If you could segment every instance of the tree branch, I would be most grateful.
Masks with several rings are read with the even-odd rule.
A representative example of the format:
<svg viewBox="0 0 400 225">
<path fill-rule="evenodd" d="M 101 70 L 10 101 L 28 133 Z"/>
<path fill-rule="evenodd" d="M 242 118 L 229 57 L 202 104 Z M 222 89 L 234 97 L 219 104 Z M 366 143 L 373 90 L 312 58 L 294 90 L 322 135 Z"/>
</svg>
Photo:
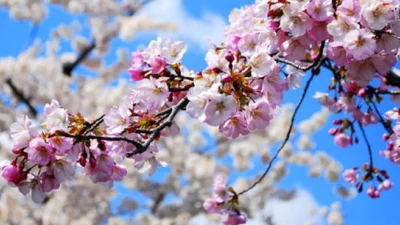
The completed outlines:
<svg viewBox="0 0 400 225">
<path fill-rule="evenodd" d="M 86 59 L 86 58 L 89 54 L 95 47 L 96 46 L 95 41 L 92 41 L 91 45 L 90 45 L 83 50 L 75 61 L 71 63 L 69 62 L 63 64 L 62 67 L 63 72 L 65 76 L 71 77 L 72 76 L 72 72 L 82 61 Z"/>
<path fill-rule="evenodd" d="M 146 150 L 150 145 L 160 134 L 160 133 L 164 128 L 169 127 L 172 125 L 173 120 L 176 116 L 179 111 L 185 107 L 189 102 L 189 100 L 185 97 L 177 104 L 171 108 L 170 113 L 166 120 L 162 123 L 156 128 L 150 130 L 152 133 L 148 139 L 146 141 L 141 147 L 137 148 L 132 152 L 126 154 L 127 158 L 131 157 L 136 154 L 140 154 L 146 151 Z"/>
<path fill-rule="evenodd" d="M 30 100 L 16 87 L 12 81 L 12 80 L 9 76 L 6 80 L 6 82 L 11 89 L 14 94 L 15 95 L 16 95 L 19 100 L 20 101 L 26 104 L 31 114 L 35 117 L 38 115 L 37 111 L 32 105 L 30 102 Z"/>
</svg>

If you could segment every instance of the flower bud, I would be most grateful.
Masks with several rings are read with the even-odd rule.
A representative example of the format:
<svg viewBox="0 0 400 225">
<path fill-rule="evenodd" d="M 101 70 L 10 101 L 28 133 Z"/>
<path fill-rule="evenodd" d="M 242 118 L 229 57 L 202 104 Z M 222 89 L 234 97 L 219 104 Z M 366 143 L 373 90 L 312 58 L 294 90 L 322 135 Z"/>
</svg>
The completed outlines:
<svg viewBox="0 0 400 225">
<path fill-rule="evenodd" d="M 362 88 L 358 91 L 358 95 L 362 98 L 364 98 L 365 97 L 367 93 L 365 89 L 363 88 Z"/>
<path fill-rule="evenodd" d="M 226 54 L 225 58 L 228 62 L 232 63 L 234 60 L 234 55 L 230 52 L 227 54 Z"/>
</svg>

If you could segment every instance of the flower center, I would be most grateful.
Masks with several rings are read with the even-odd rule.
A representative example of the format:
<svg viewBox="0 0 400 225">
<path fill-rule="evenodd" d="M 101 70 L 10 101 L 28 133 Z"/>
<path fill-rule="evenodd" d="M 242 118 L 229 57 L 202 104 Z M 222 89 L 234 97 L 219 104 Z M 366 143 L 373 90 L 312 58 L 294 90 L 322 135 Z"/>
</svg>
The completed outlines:
<svg viewBox="0 0 400 225">
<path fill-rule="evenodd" d="M 216 111 L 222 111 L 225 107 L 223 102 L 218 102 L 216 105 Z"/>
</svg>

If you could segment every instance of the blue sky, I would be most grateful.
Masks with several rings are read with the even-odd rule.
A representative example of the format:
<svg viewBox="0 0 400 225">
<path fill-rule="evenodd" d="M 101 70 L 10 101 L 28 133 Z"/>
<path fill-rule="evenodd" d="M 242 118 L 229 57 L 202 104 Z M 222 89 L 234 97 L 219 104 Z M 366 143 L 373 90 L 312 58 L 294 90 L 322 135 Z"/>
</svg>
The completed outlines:
<svg viewBox="0 0 400 225">
<path fill-rule="evenodd" d="M 249 0 L 235 0 L 225 1 L 205 0 L 201 1 L 185 0 L 170 0 L 170 2 L 163 0 L 164 3 L 175 4 L 180 8 L 172 13 L 167 9 L 163 10 L 169 13 L 159 13 L 161 6 L 157 5 L 150 6 L 149 12 L 164 19 L 175 21 L 192 22 L 202 27 L 194 27 L 194 31 L 181 30 L 176 34 L 161 33 L 155 34 L 150 32 L 139 34 L 132 42 L 124 43 L 119 40 L 113 41 L 111 50 L 121 46 L 132 50 L 141 45 L 146 45 L 150 40 L 158 35 L 165 36 L 174 36 L 188 41 L 189 51 L 185 56 L 184 63 L 188 68 L 199 70 L 205 67 L 204 56 L 207 41 L 201 41 L 198 37 L 209 36 L 215 41 L 222 41 L 222 32 L 218 31 L 227 20 L 229 13 L 233 8 L 253 3 Z M 382 193 L 381 198 L 373 200 L 364 194 L 359 195 L 350 200 L 342 200 L 343 207 L 342 211 L 345 217 L 345 224 L 355 225 L 359 224 L 372 225 L 398 225 L 396 201 L 400 198 L 400 185 L 400 179 L 398 167 L 379 156 L 379 150 L 384 149 L 385 145 L 381 140 L 382 128 L 380 124 L 366 129 L 372 145 L 374 160 L 377 167 L 387 169 L 395 185 L 392 191 Z M 301 188 L 310 192 L 319 205 L 328 205 L 333 202 L 341 199 L 332 191 L 336 185 L 348 185 L 342 180 L 337 184 L 328 183 L 325 179 L 308 178 L 306 168 L 292 166 L 288 177 L 282 182 L 281 187 L 286 188 Z M 9 18 L 6 10 L 0 8 L 0 26 L 2 30 L 0 46 L 0 57 L 15 56 L 25 49 L 31 41 L 29 37 L 32 31 L 32 25 L 26 22 L 16 21 Z M 317 142 L 317 150 L 324 150 L 342 163 L 344 169 L 361 165 L 369 159 L 364 141 L 360 138 L 360 143 L 344 150 L 333 145 L 333 139 L 326 133 L 330 127 L 330 121 L 339 116 L 331 116 L 327 124 L 320 132 L 313 136 L 313 140 Z M 37 38 L 43 41 L 49 36 L 52 28 L 61 23 L 70 24 L 74 19 L 83 20 L 85 16 L 72 16 L 56 7 L 50 7 L 48 17 L 38 28 Z M 300 111 L 297 121 L 308 118 L 313 113 L 320 110 L 320 105 L 311 97 L 317 90 L 325 91 L 330 79 L 330 74 L 323 72 L 313 83 L 306 100 Z M 286 92 L 285 102 L 297 102 L 301 90 Z M 262 173 L 264 166 L 255 161 L 255 167 L 246 176 Z M 388 109 L 393 106 L 389 103 L 384 103 L 383 108 Z M 111 52 L 106 60 L 111 60 L 116 56 Z M 63 44 L 63 50 L 70 50 L 70 46 Z M 88 30 L 84 30 L 84 34 L 88 34 Z M 175 16 L 182 15 L 184 19 Z M 308 77 L 303 77 L 304 82 Z"/>
</svg>

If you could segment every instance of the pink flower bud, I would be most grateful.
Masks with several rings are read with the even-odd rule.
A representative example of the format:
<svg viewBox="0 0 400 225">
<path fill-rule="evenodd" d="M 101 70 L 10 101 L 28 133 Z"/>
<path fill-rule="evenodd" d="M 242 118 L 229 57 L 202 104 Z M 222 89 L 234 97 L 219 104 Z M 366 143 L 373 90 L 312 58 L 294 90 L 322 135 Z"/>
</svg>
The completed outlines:
<svg viewBox="0 0 400 225">
<path fill-rule="evenodd" d="M 358 174 L 356 170 L 354 169 L 348 169 L 343 172 L 343 176 L 346 181 L 351 184 L 355 184 L 357 182 L 358 178 Z"/>
<path fill-rule="evenodd" d="M 85 167 L 86 165 L 86 158 L 85 154 L 80 153 L 80 154 L 77 161 L 82 167 Z"/>
<path fill-rule="evenodd" d="M 335 136 L 339 131 L 339 129 L 337 128 L 330 128 L 328 132 L 330 135 Z"/>
<path fill-rule="evenodd" d="M 152 73 L 155 74 L 159 74 L 165 70 L 166 66 L 166 62 L 162 57 L 156 56 L 157 57 L 153 57 L 150 62 L 150 65 L 152 69 Z"/>
<path fill-rule="evenodd" d="M 222 82 L 229 82 L 233 79 L 232 78 L 231 74 L 225 74 L 223 75 L 222 76 Z"/>
<path fill-rule="evenodd" d="M 385 180 L 379 185 L 378 190 L 382 191 L 380 190 L 385 190 L 387 191 L 391 189 L 393 185 L 393 183 L 389 180 Z"/>
<path fill-rule="evenodd" d="M 231 53 L 227 53 L 229 54 L 226 54 L 225 58 L 228 62 L 232 63 L 234 60 L 234 55 Z"/>
<path fill-rule="evenodd" d="M 390 134 L 385 133 L 382 138 L 383 140 L 384 141 L 385 141 L 389 140 L 390 136 Z"/>
<path fill-rule="evenodd" d="M 358 95 L 362 98 L 364 98 L 365 97 L 367 93 L 365 89 L 363 88 L 362 88 L 358 91 Z"/>
<path fill-rule="evenodd" d="M 337 120 L 334 120 L 333 123 L 335 125 L 341 125 L 343 122 L 343 120 L 341 119 Z"/>
<path fill-rule="evenodd" d="M 246 223 L 247 221 L 246 217 L 243 215 L 238 215 L 237 213 L 231 212 L 233 213 L 228 213 L 223 215 L 222 218 L 222 223 L 225 225 L 237 225 Z"/>
<path fill-rule="evenodd" d="M 393 151 L 394 147 L 393 143 L 389 143 L 387 146 L 387 150 L 389 151 Z"/>
<path fill-rule="evenodd" d="M 334 137 L 334 143 L 338 146 L 344 148 L 348 147 L 352 142 L 352 140 L 346 135 L 342 133 L 338 134 Z"/>
<path fill-rule="evenodd" d="M 372 185 L 368 188 L 367 193 L 372 199 L 379 198 L 380 196 L 380 192 L 377 190 L 372 186 Z"/>
<path fill-rule="evenodd" d="M 130 68 L 128 71 L 129 75 L 130 73 L 131 81 L 139 81 L 143 79 L 144 78 L 142 74 L 143 74 L 143 71 L 139 69 Z"/>
<path fill-rule="evenodd" d="M 27 174 L 22 171 L 23 170 L 14 165 L 6 165 L 2 167 L 2 176 L 9 182 L 17 186 L 19 183 L 27 179 Z"/>
</svg>

